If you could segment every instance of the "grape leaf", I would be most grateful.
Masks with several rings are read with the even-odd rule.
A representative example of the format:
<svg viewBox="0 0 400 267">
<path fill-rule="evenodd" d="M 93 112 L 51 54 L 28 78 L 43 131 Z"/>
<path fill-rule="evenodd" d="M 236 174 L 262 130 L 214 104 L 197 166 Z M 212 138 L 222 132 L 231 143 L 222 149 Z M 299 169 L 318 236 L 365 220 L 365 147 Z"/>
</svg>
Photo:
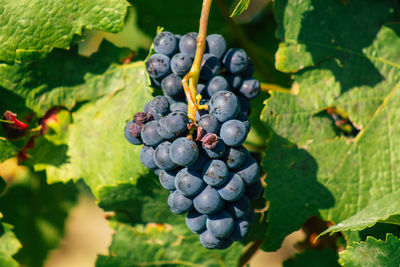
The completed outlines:
<svg viewBox="0 0 400 267">
<path fill-rule="evenodd" d="M 354 267 L 358 266 L 363 267 L 368 266 L 372 266 L 376 267 L 381 266 L 398 266 L 400 263 L 400 240 L 393 235 L 392 234 L 388 234 L 385 241 L 380 240 L 370 237 L 367 238 L 366 242 L 354 243 L 346 248 L 348 249 L 339 253 L 341 261 L 345 267 L 349 266 Z"/>
<path fill-rule="evenodd" d="M 323 219 L 338 223 L 356 214 L 369 205 L 400 189 L 400 183 L 395 177 L 399 160 L 397 148 L 399 140 L 397 119 L 400 97 L 398 81 L 400 77 L 400 66 L 396 64 L 400 51 L 400 26 L 389 22 L 399 19 L 397 2 L 391 1 L 353 1 L 349 2 L 312 0 L 302 1 L 276 1 L 275 10 L 278 23 L 278 36 L 283 40 L 277 53 L 277 68 L 283 71 L 293 72 L 293 94 L 276 92 L 267 103 L 261 117 L 278 136 L 270 139 L 263 165 L 268 175 L 265 196 L 270 202 L 270 209 L 268 215 L 269 228 L 263 248 L 267 250 L 278 249 L 284 236 L 297 229 L 309 217 L 315 214 L 321 215 Z M 333 106 L 347 116 L 361 130 L 355 138 L 346 138 L 340 135 L 331 117 L 322 111 Z M 303 157 L 285 159 L 281 156 L 291 149 L 303 151 Z M 285 214 L 278 209 L 292 211 Z"/>
<path fill-rule="evenodd" d="M 0 237 L 0 266 L 14 267 L 18 267 L 20 265 L 11 257 L 15 254 L 16 254 L 21 247 L 21 245 L 12 230 L 13 229 L 11 225 L 4 223 L 0 223 L 1 232 Z M 0 219 L 2 216 L 0 212 L 0 214 Z"/>
<path fill-rule="evenodd" d="M 250 0 L 240 0 L 239 3 L 238 3 L 230 16 L 231 17 L 237 16 L 244 12 L 248 7 L 250 2 Z"/>
<path fill-rule="evenodd" d="M 336 267 L 340 266 L 338 263 L 338 256 L 336 252 L 332 250 L 327 249 L 321 250 L 315 250 L 309 249 L 301 253 L 295 255 L 295 257 L 284 262 L 283 263 L 283 267 L 298 267 L 313 266 Z"/>
<path fill-rule="evenodd" d="M 138 225 L 131 227 L 119 223 L 114 226 L 116 233 L 114 234 L 112 243 L 109 249 L 109 255 L 99 255 L 96 263 L 96 267 L 121 266 L 200 266 L 236 266 L 244 246 L 236 241 L 229 249 L 223 250 L 209 250 L 203 247 L 199 241 L 199 236 L 190 232 L 184 223 L 173 225 L 165 224 L 154 224 Z"/>
<path fill-rule="evenodd" d="M 42 266 L 50 249 L 56 248 L 64 233 L 65 221 L 67 217 L 69 209 L 75 204 L 78 192 L 74 182 L 69 182 L 64 184 L 59 183 L 48 185 L 42 172 L 29 178 L 25 181 L 12 186 L 0 197 L 0 209 L 4 215 L 3 221 L 13 225 L 15 234 L 18 238 L 22 245 L 22 249 L 15 255 L 15 259 L 25 266 Z M 0 266 L 9 266 L 4 264 Z"/>
<path fill-rule="evenodd" d="M 127 142 L 124 136 L 124 129 L 126 121 L 143 108 L 144 104 L 152 98 L 143 61 L 122 65 L 114 65 L 107 71 L 96 76 L 96 87 L 90 82 L 81 86 L 90 90 L 102 85 L 102 90 L 109 93 L 96 101 L 82 104 L 76 112 L 70 113 L 64 110 L 57 115 L 58 122 L 50 126 L 52 130 L 38 140 L 32 153 L 36 170 L 46 170 L 49 182 L 75 180 L 83 178 L 97 196 L 98 189 L 105 185 L 116 185 L 120 183 L 135 183 L 138 178 L 147 174 L 146 168 L 140 163 L 139 156 L 141 146 L 134 146 Z M 46 159 L 52 159 L 51 163 Z"/>
<path fill-rule="evenodd" d="M 40 58 L 43 54 L 48 53 L 54 48 L 62 48 L 67 49 L 72 41 L 75 35 L 82 35 L 83 30 L 90 30 L 95 29 L 104 31 L 115 32 L 121 31 L 127 11 L 128 3 L 123 0 L 105 0 L 93 1 L 87 0 L 75 1 L 66 1 L 58 0 L 49 2 L 38 0 L 34 0 L 27 2 L 19 0 L 17 1 L 4 1 L 0 4 L 0 8 L 3 22 L 0 27 L 0 37 L 1 41 L 0 52 L 0 61 L 4 61 L 8 63 L 18 62 Z"/>
</svg>

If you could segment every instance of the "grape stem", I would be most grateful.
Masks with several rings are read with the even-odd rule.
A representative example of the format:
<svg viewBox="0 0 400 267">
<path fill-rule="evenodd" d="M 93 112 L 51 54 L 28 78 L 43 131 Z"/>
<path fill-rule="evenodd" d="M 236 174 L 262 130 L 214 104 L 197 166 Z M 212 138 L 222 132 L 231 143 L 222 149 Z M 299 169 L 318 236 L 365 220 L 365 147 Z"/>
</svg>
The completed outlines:
<svg viewBox="0 0 400 267">
<path fill-rule="evenodd" d="M 15 122 L 6 120 L 0 119 L 0 122 L 4 123 L 15 124 Z"/>
<path fill-rule="evenodd" d="M 199 78 L 200 74 L 200 70 L 203 56 L 206 46 L 206 41 L 208 20 L 212 2 L 212 0 L 203 0 L 200 22 L 199 30 L 197 40 L 197 48 L 194 60 L 190 70 L 188 74 L 186 74 L 182 80 L 184 91 L 187 99 L 188 105 L 188 116 L 191 121 L 196 125 L 196 120 L 195 115 L 197 110 L 207 108 L 198 104 L 202 97 L 197 96 L 197 85 Z"/>
</svg>

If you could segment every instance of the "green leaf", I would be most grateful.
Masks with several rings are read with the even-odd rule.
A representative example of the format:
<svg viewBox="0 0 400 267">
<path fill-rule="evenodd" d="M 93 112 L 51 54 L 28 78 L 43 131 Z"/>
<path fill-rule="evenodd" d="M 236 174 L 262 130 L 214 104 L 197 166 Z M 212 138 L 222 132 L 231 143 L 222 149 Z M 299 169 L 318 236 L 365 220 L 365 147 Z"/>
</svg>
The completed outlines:
<svg viewBox="0 0 400 267">
<path fill-rule="evenodd" d="M 3 137 L 4 138 L 0 138 L 0 162 L 1 162 L 12 157 L 16 156 L 18 152 L 18 147 L 11 142 L 10 140 L 6 139 Z M 0 131 L 1 133 L 1 129 Z"/>
<path fill-rule="evenodd" d="M 231 17 L 237 16 L 244 12 L 248 7 L 250 2 L 250 0 L 240 0 L 238 4 L 236 6 L 234 10 L 230 16 Z"/>
<path fill-rule="evenodd" d="M 83 30 L 92 30 L 94 29 L 111 32 L 118 32 L 122 30 L 123 25 L 127 10 L 128 4 L 125 0 L 105 0 L 93 1 L 87 0 L 75 1 L 65 1 L 59 0 L 47 2 L 48 1 L 34 0 L 27 2 L 20 0 L 15 1 L 3 1 L 0 6 L 3 21 L 8 23 L 3 23 L 0 27 L 0 39 L 2 40 L 0 48 L 0 60 L 9 63 L 25 61 L 42 57 L 44 53 L 48 53 L 54 48 L 68 49 L 75 35 L 82 35 Z"/>
<path fill-rule="evenodd" d="M 236 266 L 244 246 L 236 241 L 229 249 L 223 250 L 209 250 L 205 248 L 200 244 L 198 235 L 190 232 L 186 226 L 183 219 L 181 224 L 172 225 L 166 224 L 155 224 L 137 225 L 133 228 L 123 224 L 115 224 L 116 233 L 114 234 L 112 243 L 109 249 L 109 255 L 99 255 L 96 264 L 97 267 L 120 266 L 194 266 L 198 267 L 203 266 Z"/>
<path fill-rule="evenodd" d="M 395 266 L 399 266 L 400 262 L 400 240 L 393 235 L 392 234 L 388 234 L 385 241 L 378 240 L 369 236 L 365 242 L 358 243 L 354 243 L 346 248 L 348 249 L 340 253 L 340 260 L 345 267 L 366 267 L 370 266 L 377 267 Z"/>
<path fill-rule="evenodd" d="M 93 100 L 104 95 L 112 93 L 118 85 L 111 79 L 101 79 L 102 75 L 107 76 L 112 76 L 115 71 L 118 61 L 130 53 L 128 49 L 121 49 L 116 47 L 107 41 L 103 41 L 98 51 L 89 58 L 78 55 L 77 47 L 75 46 L 68 51 L 56 49 L 46 57 L 34 62 L 24 63 L 17 63 L 13 65 L 0 64 L 0 95 L 4 91 L 15 98 L 18 96 L 18 102 L 15 101 L 6 94 L 0 101 L 0 105 L 4 101 L 4 109 L 9 109 L 14 112 L 18 112 L 15 108 L 15 104 L 23 105 L 30 110 L 35 112 L 37 117 L 41 117 L 51 108 L 55 106 L 61 106 L 71 110 L 79 102 Z"/>
<path fill-rule="evenodd" d="M 14 267 L 18 267 L 20 265 L 11 257 L 14 255 L 20 250 L 21 246 L 20 242 L 18 240 L 15 235 L 12 231 L 13 227 L 11 225 L 4 223 L 0 223 L 1 232 L 0 237 L 0 266 Z M 0 216 L 1 218 L 1 214 L 0 212 Z"/>
<path fill-rule="evenodd" d="M 298 267 L 317 266 L 332 267 L 336 267 L 340 266 L 338 263 L 338 256 L 336 252 L 332 250 L 327 249 L 321 250 L 315 250 L 309 249 L 304 252 L 299 254 L 296 254 L 294 258 L 283 262 L 283 267 Z"/>
<path fill-rule="evenodd" d="M 400 26 L 389 22 L 400 19 L 397 2 L 389 1 L 370 1 L 356 2 L 310 0 L 300 2 L 291 0 L 287 1 L 276 1 L 275 8 L 278 24 L 278 35 L 283 41 L 277 53 L 277 69 L 293 73 L 295 95 L 277 92 L 266 103 L 262 118 L 278 136 L 270 139 L 263 165 L 267 174 L 265 197 L 271 202 L 268 216 L 269 228 L 263 248 L 269 250 L 278 249 L 284 236 L 299 228 L 308 217 L 318 214 L 324 219 L 338 223 L 357 214 L 378 201 L 385 202 L 384 197 L 400 190 L 400 182 L 395 178 L 398 171 L 400 130 L 397 119 L 400 97 L 399 85 L 400 73 L 399 57 L 400 53 Z M 323 111 L 333 106 L 350 119 L 360 131 L 355 138 L 346 138 L 340 135 L 330 115 Z M 303 155 L 298 157 L 290 154 L 289 149 L 302 151 Z M 393 197 L 394 205 L 400 205 L 400 199 Z M 382 216 L 399 213 L 392 209 Z M 285 215 L 280 209 L 288 211 Z"/>
<path fill-rule="evenodd" d="M 76 180 L 83 178 L 92 190 L 96 196 L 101 186 L 110 185 L 116 185 L 120 183 L 135 183 L 138 178 L 147 174 L 147 169 L 140 163 L 139 156 L 141 146 L 134 146 L 127 142 L 124 136 L 124 129 L 126 122 L 137 112 L 142 110 L 146 102 L 152 99 L 151 90 L 147 87 L 148 81 L 145 71 L 145 66 L 143 62 L 120 65 L 114 65 L 102 74 L 95 76 L 96 83 L 90 82 L 81 85 L 83 91 L 99 88 L 109 93 L 96 101 L 85 103 L 75 112 L 71 113 L 64 111 L 57 114 L 58 122 L 51 126 L 51 131 L 43 137 L 37 140 L 37 144 L 32 152 L 33 163 L 37 170 L 46 170 L 49 182 Z"/>
<path fill-rule="evenodd" d="M 67 217 L 69 209 L 75 204 L 77 197 L 77 188 L 73 182 L 69 182 L 65 184 L 59 183 L 48 185 L 44 176 L 35 176 L 24 182 L 11 186 L 0 199 L 0 209 L 4 215 L 3 221 L 14 225 L 14 232 L 22 244 L 22 249 L 14 256 L 23 266 L 41 267 L 50 249 L 56 248 L 64 233 L 65 221 Z M 0 239 L 0 250 L 3 243 Z M 10 266 L 8 265 L 1 265 L 0 259 L 0 266 Z M 14 250 L 9 252 L 15 254 Z"/>
</svg>

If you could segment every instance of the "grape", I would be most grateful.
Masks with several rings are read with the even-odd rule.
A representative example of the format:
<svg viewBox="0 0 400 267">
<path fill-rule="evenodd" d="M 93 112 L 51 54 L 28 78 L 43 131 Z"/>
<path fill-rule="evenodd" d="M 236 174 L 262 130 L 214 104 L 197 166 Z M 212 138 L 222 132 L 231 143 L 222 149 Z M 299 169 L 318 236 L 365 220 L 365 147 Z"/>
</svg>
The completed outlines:
<svg viewBox="0 0 400 267">
<path fill-rule="evenodd" d="M 145 113 L 149 113 L 149 110 L 151 101 L 150 101 L 146 103 L 143 109 L 144 114 Z"/>
<path fill-rule="evenodd" d="M 165 125 L 164 125 L 167 131 L 174 133 L 175 135 L 179 135 L 187 130 L 187 125 L 189 122 L 188 118 L 186 114 L 182 112 L 171 112 L 173 113 L 168 114 L 165 119 Z"/>
<path fill-rule="evenodd" d="M 249 118 L 247 114 L 243 112 L 240 112 L 236 118 L 234 119 L 241 121 L 244 125 L 246 129 L 247 134 L 249 133 L 251 128 L 251 124 Z"/>
<path fill-rule="evenodd" d="M 200 241 L 203 246 L 209 249 L 213 249 L 217 248 L 222 244 L 223 240 L 217 238 L 210 233 L 211 232 L 207 230 L 200 234 Z"/>
<path fill-rule="evenodd" d="M 240 104 L 241 110 L 241 112 L 247 114 L 245 115 L 250 115 L 251 111 L 251 106 L 249 100 L 244 97 L 240 95 L 238 97 L 237 95 Z"/>
<path fill-rule="evenodd" d="M 201 83 L 198 83 L 197 86 L 197 94 L 200 94 L 203 98 L 205 97 L 207 98 L 208 96 L 206 88 L 206 85 Z"/>
<path fill-rule="evenodd" d="M 164 77 L 171 72 L 170 67 L 170 58 L 167 56 L 160 54 L 154 54 L 150 56 L 146 62 L 146 68 L 148 73 L 150 77 L 156 79 L 160 79 Z"/>
<path fill-rule="evenodd" d="M 170 147 L 170 154 L 172 161 L 181 166 L 188 166 L 194 163 L 196 160 L 199 154 L 199 150 L 196 143 L 192 140 L 188 138 L 184 137 L 180 137 L 174 141 Z"/>
<path fill-rule="evenodd" d="M 149 169 L 153 170 L 156 169 L 157 169 L 157 165 L 155 164 L 153 156 L 154 156 L 154 149 L 153 147 L 144 145 L 141 150 L 140 153 L 140 159 L 143 165 Z"/>
<path fill-rule="evenodd" d="M 250 78 L 252 77 L 254 72 L 254 67 L 253 62 L 249 57 L 248 59 L 248 63 L 246 68 L 241 74 L 242 77 L 245 78 Z"/>
<path fill-rule="evenodd" d="M 243 81 L 241 76 L 239 75 L 235 75 L 228 73 L 224 75 L 224 76 L 228 83 L 231 88 L 236 89 L 240 88 L 240 85 L 241 87 Z"/>
<path fill-rule="evenodd" d="M 193 210 L 189 211 L 186 217 L 186 223 L 188 227 L 191 231 L 195 233 L 200 234 L 206 230 L 206 225 L 207 215 L 199 213 L 196 210 L 192 209 Z"/>
<path fill-rule="evenodd" d="M 202 146 L 203 150 L 208 156 L 209 157 L 214 159 L 219 158 L 223 156 L 226 150 L 226 147 L 224 143 L 220 140 L 219 139 L 217 145 L 213 148 L 207 148 L 204 144 L 203 142 Z"/>
<path fill-rule="evenodd" d="M 157 79 L 151 78 L 150 77 L 152 86 L 156 86 L 154 87 L 159 88 L 161 87 L 161 81 Z"/>
<path fill-rule="evenodd" d="M 262 184 L 260 180 L 258 178 L 255 183 L 246 186 L 245 191 L 245 195 L 251 200 L 255 200 L 259 198 L 263 190 Z"/>
<path fill-rule="evenodd" d="M 234 228 L 234 220 L 232 216 L 227 212 L 223 210 L 216 213 L 207 216 L 206 226 L 207 226 L 208 231 L 210 231 L 212 235 L 218 238 L 222 238 L 227 237 L 233 232 Z"/>
<path fill-rule="evenodd" d="M 245 147 L 241 146 L 236 146 L 238 147 L 228 147 L 225 153 L 223 158 L 229 168 L 234 169 L 239 168 L 244 162 L 249 155 L 249 153 Z"/>
<path fill-rule="evenodd" d="M 175 136 L 175 134 L 169 131 L 165 128 L 165 122 L 166 118 L 164 117 L 163 117 L 159 119 L 158 124 L 159 122 L 157 129 L 157 133 L 163 138 L 167 140 L 172 140 Z"/>
<path fill-rule="evenodd" d="M 163 138 L 157 133 L 158 121 L 148 121 L 143 127 L 141 131 L 141 135 L 143 142 L 147 145 L 151 146 L 155 146 L 159 144 L 163 141 Z"/>
<path fill-rule="evenodd" d="M 230 120 L 222 124 L 220 132 L 220 135 L 225 144 L 229 146 L 236 146 L 240 145 L 245 141 L 247 134 L 247 130 L 245 126 L 241 121 L 237 120 Z"/>
<path fill-rule="evenodd" d="M 228 177 L 229 173 L 228 167 L 226 165 L 223 161 L 214 159 L 215 160 L 209 160 L 204 167 L 202 175 L 203 177 L 204 182 L 212 186 L 216 186 L 220 185 L 224 183 Z"/>
<path fill-rule="evenodd" d="M 126 125 L 124 131 L 125 137 L 127 141 L 134 145 L 139 145 L 143 143 L 140 137 L 140 126 L 133 122 L 133 120 L 130 120 Z M 139 134 L 137 134 L 137 131 L 139 131 Z"/>
<path fill-rule="evenodd" d="M 154 152 L 154 161 L 158 168 L 162 169 L 163 170 L 171 170 L 176 168 L 178 166 L 171 160 L 170 153 L 170 149 L 171 143 L 167 141 L 166 141 L 157 146 L 157 147 Z"/>
<path fill-rule="evenodd" d="M 229 238 L 234 241 L 240 241 L 244 239 L 248 233 L 250 225 L 250 224 L 249 220 L 245 219 L 240 219 L 236 221 L 235 220 L 234 229 L 230 237 Z"/>
<path fill-rule="evenodd" d="M 219 91 L 213 95 L 210 101 L 210 114 L 211 114 L 217 118 L 222 123 L 237 116 L 240 111 L 240 105 L 238 100 L 236 96 L 232 92 L 228 91 Z"/>
<path fill-rule="evenodd" d="M 245 185 L 241 177 L 235 173 L 230 173 L 230 174 L 226 182 L 222 185 L 218 187 L 217 186 L 218 193 L 222 199 L 226 200 L 227 201 L 233 201 L 237 200 L 244 195 Z"/>
<path fill-rule="evenodd" d="M 233 48 L 235 49 L 229 49 L 226 53 L 222 61 L 225 67 L 229 72 L 233 74 L 237 74 L 244 71 L 247 68 L 248 64 L 248 59 L 247 55 L 245 51 L 241 49 Z"/>
<path fill-rule="evenodd" d="M 157 168 L 158 169 L 153 170 L 154 174 L 158 176 L 159 176 L 161 170 Z"/>
<path fill-rule="evenodd" d="M 228 239 L 230 238 L 226 238 L 224 239 L 223 239 L 221 244 L 218 247 L 218 249 L 226 249 L 230 247 L 233 243 L 235 241 Z"/>
<path fill-rule="evenodd" d="M 219 61 L 217 57 L 211 54 L 205 53 L 202 60 L 200 72 L 200 79 L 203 80 L 208 80 L 217 75 L 220 70 L 221 66 Z"/>
<path fill-rule="evenodd" d="M 258 179 L 260 170 L 258 164 L 253 157 L 248 157 L 244 163 L 240 168 L 236 170 L 236 172 L 243 180 L 246 184 L 251 184 L 257 181 Z"/>
<path fill-rule="evenodd" d="M 202 116 L 201 116 L 199 120 L 198 121 L 198 126 L 204 129 L 206 132 L 211 133 L 218 133 L 219 127 L 220 129 L 220 124 L 216 117 L 210 114 L 206 114 Z"/>
<path fill-rule="evenodd" d="M 208 47 L 209 53 L 213 54 L 214 55 L 218 58 L 220 59 L 224 54 L 226 50 L 227 46 L 225 39 L 220 35 L 218 34 L 212 34 L 207 36 L 206 41 Z"/>
<path fill-rule="evenodd" d="M 164 78 L 161 83 L 161 87 L 164 93 L 169 96 L 172 97 L 176 97 L 182 95 L 183 93 L 182 79 L 180 77 L 173 73 Z"/>
<path fill-rule="evenodd" d="M 251 204 L 249 198 L 247 198 L 244 194 L 241 198 L 233 202 L 226 202 L 226 204 L 225 209 L 235 218 L 242 218 L 249 214 L 251 210 Z M 245 193 L 247 189 L 247 187 L 246 186 Z"/>
<path fill-rule="evenodd" d="M 201 193 L 194 198 L 193 203 L 195 208 L 199 213 L 206 214 L 211 214 L 216 212 L 222 208 L 224 204 L 224 202 L 221 198 L 216 189 L 210 186 L 206 186 Z"/>
<path fill-rule="evenodd" d="M 201 178 L 200 174 L 194 171 L 187 168 L 184 168 L 178 172 L 175 178 L 175 186 L 177 190 L 181 193 L 186 196 L 196 196 L 205 186 L 205 184 Z"/>
<path fill-rule="evenodd" d="M 188 169 L 198 172 L 201 172 L 203 168 L 205 163 L 207 162 L 208 158 L 201 150 L 199 150 L 199 154 L 195 162 L 188 166 Z"/>
<path fill-rule="evenodd" d="M 188 54 L 183 53 L 179 53 L 175 55 L 174 55 L 171 60 L 171 69 L 173 73 L 179 76 L 183 76 L 187 74 L 190 70 L 192 63 L 192 59 L 190 55 Z"/>
<path fill-rule="evenodd" d="M 169 56 L 173 54 L 177 51 L 178 47 L 178 43 L 176 37 L 170 32 L 164 31 L 158 34 L 157 34 L 154 40 L 154 49 L 156 53 L 163 54 L 167 56 Z"/>
<path fill-rule="evenodd" d="M 187 113 L 188 107 L 188 105 L 186 103 L 182 102 L 177 102 L 173 104 L 170 107 L 171 112 L 182 112 Z"/>
<path fill-rule="evenodd" d="M 192 199 L 189 198 L 180 193 L 178 190 L 177 190 L 172 193 L 172 194 L 170 202 L 171 203 L 170 207 L 172 207 L 180 214 L 186 213 L 187 212 L 192 209 L 193 205 L 193 203 Z"/>
<path fill-rule="evenodd" d="M 181 37 L 179 44 L 179 49 L 181 53 L 185 53 L 189 55 L 190 55 L 191 58 L 194 58 L 197 47 L 197 38 L 198 34 L 194 32 L 190 32 Z"/>
<path fill-rule="evenodd" d="M 174 171 L 160 170 L 159 175 L 159 179 L 160 183 L 163 187 L 164 188 L 170 191 L 172 191 L 176 189 L 175 184 L 175 177 L 177 173 L 177 171 Z"/>
<path fill-rule="evenodd" d="M 226 91 L 230 91 L 230 87 L 227 80 L 222 76 L 216 76 L 209 80 L 209 81 L 206 88 L 207 90 L 207 92 L 210 97 L 216 93 L 216 92 L 225 90 Z"/>
<path fill-rule="evenodd" d="M 244 80 L 241 86 L 238 91 L 239 91 L 239 93 L 243 95 L 248 99 L 252 99 L 256 97 L 259 94 L 260 90 L 260 84 L 258 80 L 254 79 L 247 79 L 245 80 Z"/>
<path fill-rule="evenodd" d="M 153 99 L 150 103 L 150 107 L 159 115 L 161 116 L 166 115 L 169 111 L 169 102 L 167 98 L 163 96 L 157 96 L 153 98 Z"/>
<path fill-rule="evenodd" d="M 196 113 L 196 121 L 199 121 L 202 116 L 209 114 L 209 110 L 205 109 L 200 109 L 202 110 L 197 110 Z M 201 99 L 200 101 L 200 105 L 205 105 L 209 106 L 209 99 Z"/>
</svg>

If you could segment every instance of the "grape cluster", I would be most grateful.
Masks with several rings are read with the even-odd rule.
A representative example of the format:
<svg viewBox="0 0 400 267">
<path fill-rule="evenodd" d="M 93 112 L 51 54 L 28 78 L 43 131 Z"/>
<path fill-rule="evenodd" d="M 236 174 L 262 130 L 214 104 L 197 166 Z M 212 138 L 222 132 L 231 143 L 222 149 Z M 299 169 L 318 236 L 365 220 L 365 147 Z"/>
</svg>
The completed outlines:
<svg viewBox="0 0 400 267">
<path fill-rule="evenodd" d="M 206 52 L 203 57 L 197 91 L 202 97 L 200 104 L 208 106 L 208 109 L 199 109 L 196 114 L 196 122 L 190 121 L 187 115 L 188 108 L 182 84 L 182 77 L 189 72 L 196 52 L 197 33 L 191 32 L 181 36 L 164 31 L 154 38 L 154 49 L 156 53 L 150 56 L 146 62 L 147 71 L 152 81 L 153 86 L 162 89 L 163 94 L 155 97 L 145 105 L 143 112 L 135 114 L 133 120 L 129 121 L 125 128 L 125 138 L 134 145 L 144 144 L 140 154 L 142 164 L 156 173 L 162 186 L 171 192 L 167 202 L 172 212 L 186 215 L 186 223 L 191 231 L 200 235 L 200 242 L 208 249 L 218 248 L 223 249 L 229 247 L 233 242 L 242 240 L 247 234 L 254 215 L 250 201 L 256 199 L 261 195 L 262 187 L 259 177 L 259 165 L 243 145 L 250 130 L 249 115 L 251 111 L 249 100 L 257 96 L 260 89 L 260 83 L 251 77 L 254 71 L 252 61 L 242 49 L 235 48 L 227 50 L 226 40 L 219 34 L 210 34 L 206 40 Z M 196 129 L 193 135 L 188 136 L 190 129 Z"/>
</svg>

